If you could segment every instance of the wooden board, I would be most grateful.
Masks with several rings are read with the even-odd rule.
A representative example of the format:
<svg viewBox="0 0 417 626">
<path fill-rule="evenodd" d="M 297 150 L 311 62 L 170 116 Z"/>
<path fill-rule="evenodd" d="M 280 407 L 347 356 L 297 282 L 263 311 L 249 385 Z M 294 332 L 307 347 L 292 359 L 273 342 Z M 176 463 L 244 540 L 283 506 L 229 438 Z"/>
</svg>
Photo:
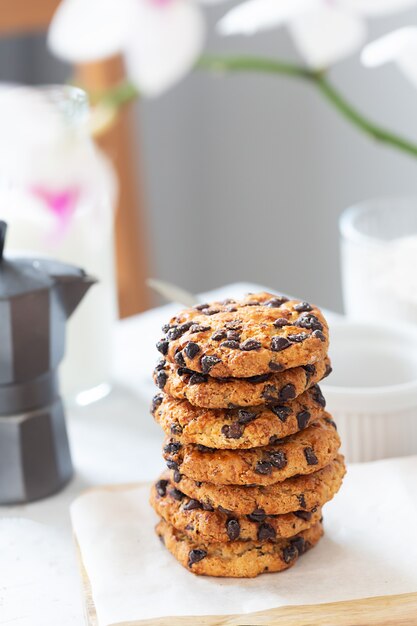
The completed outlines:
<svg viewBox="0 0 417 626">
<path fill-rule="evenodd" d="M 290 606 L 242 615 L 229 615 L 168 617 L 116 623 L 111 626 L 296 626 L 417 626 L 417 592 L 397 595 L 383 596 L 323 604 Z M 101 626 L 98 620 L 93 598 L 91 584 L 77 544 L 78 557 L 82 581 L 83 597 L 87 626 Z M 138 486 L 138 485 L 120 485 L 108 486 L 109 490 Z"/>
</svg>

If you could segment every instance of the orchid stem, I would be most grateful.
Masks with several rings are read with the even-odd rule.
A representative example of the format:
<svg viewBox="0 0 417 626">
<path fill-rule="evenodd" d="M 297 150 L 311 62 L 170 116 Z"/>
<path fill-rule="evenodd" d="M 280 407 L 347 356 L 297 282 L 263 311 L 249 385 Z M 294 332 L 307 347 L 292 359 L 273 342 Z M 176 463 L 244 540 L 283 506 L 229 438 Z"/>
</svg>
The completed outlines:
<svg viewBox="0 0 417 626">
<path fill-rule="evenodd" d="M 307 80 L 317 88 L 322 95 L 343 117 L 374 140 L 383 143 L 407 154 L 417 158 L 417 144 L 412 142 L 401 136 L 374 123 L 362 114 L 352 105 L 343 96 L 330 82 L 324 73 L 311 70 L 300 65 L 269 59 L 243 56 L 233 57 L 201 57 L 197 67 L 219 72 L 254 72 L 270 74 L 278 74 Z"/>
<path fill-rule="evenodd" d="M 125 80 L 112 87 L 102 94 L 100 100 L 104 103 L 117 109 L 139 98 L 139 92 L 135 86 L 128 80 Z"/>
</svg>

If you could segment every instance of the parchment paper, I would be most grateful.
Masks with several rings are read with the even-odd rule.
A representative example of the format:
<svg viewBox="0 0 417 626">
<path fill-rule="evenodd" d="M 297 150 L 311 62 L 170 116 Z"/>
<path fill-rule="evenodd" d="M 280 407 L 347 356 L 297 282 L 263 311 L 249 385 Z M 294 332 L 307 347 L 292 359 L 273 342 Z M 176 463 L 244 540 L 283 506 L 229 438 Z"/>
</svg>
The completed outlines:
<svg viewBox="0 0 417 626">
<path fill-rule="evenodd" d="M 266 574 L 250 580 L 220 579 L 194 576 L 177 563 L 154 534 L 155 515 L 148 504 L 149 485 L 113 490 L 98 489 L 80 496 L 72 505 L 73 526 L 90 582 L 100 626 L 107 626 L 123 622 L 168 616 L 242 614 L 296 604 L 312 604 L 417 591 L 417 456 L 349 466 L 341 492 L 324 508 L 325 536 L 315 548 L 301 558 L 293 568 L 284 573 Z"/>
</svg>

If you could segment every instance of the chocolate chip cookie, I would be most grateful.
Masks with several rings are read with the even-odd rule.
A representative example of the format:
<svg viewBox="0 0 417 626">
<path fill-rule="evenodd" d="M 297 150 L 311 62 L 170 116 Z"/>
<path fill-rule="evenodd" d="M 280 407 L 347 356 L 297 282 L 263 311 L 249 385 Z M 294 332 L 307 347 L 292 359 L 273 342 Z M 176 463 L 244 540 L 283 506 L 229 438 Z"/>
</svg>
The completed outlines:
<svg viewBox="0 0 417 626">
<path fill-rule="evenodd" d="M 216 378 L 196 372 L 185 367 L 176 366 L 162 358 L 157 365 L 154 371 L 154 381 L 164 392 L 178 399 L 186 399 L 194 406 L 209 408 L 215 408 L 244 407 L 280 403 L 297 397 L 308 388 L 317 383 L 331 372 L 330 361 L 328 357 L 316 363 L 288 369 L 278 373 L 272 372 L 249 378 Z"/>
<path fill-rule="evenodd" d="M 210 510 L 204 509 L 202 504 L 196 500 L 191 499 L 181 492 L 165 472 L 152 487 L 150 502 L 157 514 L 176 529 L 185 532 L 188 538 L 193 541 L 216 542 L 222 543 L 232 541 L 274 541 L 278 539 L 291 537 L 317 523 L 321 518 L 321 507 L 316 508 L 312 511 L 301 510 L 280 515 L 268 516 L 261 510 L 255 511 L 250 515 L 238 516 L 218 510 Z"/>
<path fill-rule="evenodd" d="M 325 403 L 319 387 L 315 385 L 293 400 L 269 407 L 260 406 L 237 409 L 207 409 L 192 406 L 187 400 L 177 400 L 165 394 L 156 395 L 153 402 L 153 412 L 155 419 L 167 435 L 173 435 L 180 444 L 191 443 L 218 449 L 243 449 L 267 445 L 301 430 L 323 415 Z"/>
<path fill-rule="evenodd" d="M 196 481 L 207 482 L 219 485 L 271 485 L 285 480 L 293 476 L 310 474 L 326 466 L 335 458 L 340 447 L 340 440 L 333 421 L 329 414 L 325 414 L 303 430 L 273 444 L 267 446 L 241 450 L 221 450 L 194 444 L 183 445 L 174 437 L 166 438 L 163 447 L 163 455 L 170 469 L 174 466 L 183 475 Z"/>
<path fill-rule="evenodd" d="M 196 541 L 192 540 L 182 531 L 176 529 L 162 520 L 156 527 L 156 532 L 167 548 L 184 567 L 195 574 L 222 577 L 254 577 L 264 572 L 276 572 L 284 570 L 294 565 L 298 557 L 317 544 L 323 533 L 322 524 L 319 522 L 289 539 L 280 539 L 275 542 L 243 541 L 238 541 L 227 543 L 209 543 L 200 539 Z"/>
<path fill-rule="evenodd" d="M 157 348 L 168 361 L 181 367 L 217 378 L 231 377 L 246 378 L 319 362 L 325 358 L 328 347 L 328 327 L 320 310 L 309 303 L 267 293 L 250 294 L 243 299 L 203 304 L 185 310 L 175 317 L 164 327 L 165 335 L 157 344 Z M 161 370 L 159 377 L 163 379 L 166 374 Z M 158 380 L 159 386 L 164 381 Z"/>
<path fill-rule="evenodd" d="M 316 507 L 320 507 L 326 502 L 332 499 L 341 486 L 345 471 L 344 458 L 339 454 L 329 465 L 311 474 L 289 478 L 285 481 L 266 486 L 250 486 L 218 485 L 210 483 L 198 482 L 181 475 L 176 469 L 172 471 L 171 478 L 176 484 L 177 489 L 192 499 L 199 500 L 205 507 L 220 508 L 238 516 L 251 514 L 261 508 L 266 515 L 282 514 L 298 510 L 310 511 Z"/>
</svg>

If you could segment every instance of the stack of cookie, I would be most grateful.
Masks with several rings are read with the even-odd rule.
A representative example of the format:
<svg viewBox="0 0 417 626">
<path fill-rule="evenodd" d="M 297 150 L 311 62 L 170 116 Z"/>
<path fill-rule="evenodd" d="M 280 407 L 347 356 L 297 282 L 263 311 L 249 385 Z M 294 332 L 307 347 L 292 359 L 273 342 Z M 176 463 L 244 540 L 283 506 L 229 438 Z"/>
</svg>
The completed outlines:
<svg viewBox="0 0 417 626">
<path fill-rule="evenodd" d="M 308 303 L 260 292 L 241 299 L 202 304 L 182 312 L 162 328 L 166 336 L 156 344 L 163 356 L 154 373 L 154 379 L 161 392 L 154 397 L 152 412 L 166 434 L 163 450 L 168 469 L 152 487 L 151 504 L 161 519 L 156 528 L 157 533 L 178 561 L 194 573 L 215 576 L 252 577 L 264 572 L 281 571 L 293 565 L 299 556 L 316 544 L 322 535 L 322 507 L 339 490 L 345 471 L 343 457 L 338 454 L 340 442 L 333 419 L 325 410 L 325 401 L 317 383 L 331 371 L 328 356 L 328 328 L 321 312 Z"/>
</svg>

